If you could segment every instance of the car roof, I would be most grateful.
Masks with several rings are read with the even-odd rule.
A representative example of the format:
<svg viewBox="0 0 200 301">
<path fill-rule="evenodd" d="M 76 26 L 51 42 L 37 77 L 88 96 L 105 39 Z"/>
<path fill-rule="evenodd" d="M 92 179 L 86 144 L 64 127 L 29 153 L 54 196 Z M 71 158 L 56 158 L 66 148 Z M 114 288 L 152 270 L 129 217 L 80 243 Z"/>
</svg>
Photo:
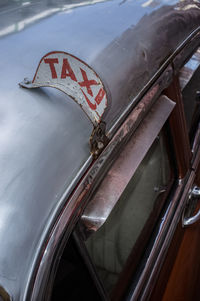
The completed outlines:
<svg viewBox="0 0 200 301">
<path fill-rule="evenodd" d="M 111 130 L 131 101 L 136 101 L 137 96 L 163 63 L 163 59 L 167 58 L 187 36 L 191 32 L 200 25 L 199 11 L 197 2 L 192 2 L 193 6 L 186 9 L 186 4 L 176 4 L 177 1 L 133 1 L 112 0 L 114 1 L 94 1 L 76 2 L 74 6 L 67 1 L 48 6 L 45 1 L 40 1 L 36 4 L 32 1 L 26 6 L 23 1 L 19 4 L 2 6 L 0 17 L 0 38 L 1 59 L 0 102 L 1 129 L 0 134 L 0 162 L 1 170 L 0 193 L 0 239 L 1 243 L 0 252 L 0 282 L 17 300 L 21 300 L 37 256 L 36 251 L 43 241 L 55 218 L 59 213 L 65 202 L 65 197 L 69 196 L 92 161 L 89 146 L 89 139 L 92 129 L 92 125 L 79 107 L 68 96 L 57 90 L 49 88 L 30 90 L 20 88 L 18 84 L 26 77 L 33 78 L 38 64 L 43 55 L 51 51 L 64 51 L 72 54 L 84 61 L 94 69 L 103 81 L 107 91 L 109 103 L 107 111 L 104 116 L 108 131 Z"/>
</svg>

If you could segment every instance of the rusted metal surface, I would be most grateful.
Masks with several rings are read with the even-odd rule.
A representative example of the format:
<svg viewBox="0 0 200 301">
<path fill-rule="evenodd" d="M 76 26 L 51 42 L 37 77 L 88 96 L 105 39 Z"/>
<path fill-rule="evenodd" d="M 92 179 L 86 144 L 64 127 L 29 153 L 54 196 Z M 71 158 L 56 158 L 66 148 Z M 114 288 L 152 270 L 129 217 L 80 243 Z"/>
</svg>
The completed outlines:
<svg viewBox="0 0 200 301">
<path fill-rule="evenodd" d="M 179 73 L 179 69 L 184 65 L 185 61 L 186 60 L 187 60 L 194 50 L 199 45 L 200 41 L 200 36 L 199 32 L 200 28 L 199 26 L 197 29 L 190 33 L 190 34 L 177 48 L 172 54 L 169 54 L 169 56 L 164 62 L 151 79 L 151 80 L 144 85 L 140 91 L 130 102 L 109 131 L 109 135 L 111 136 L 112 134 L 116 129 L 118 124 L 123 121 L 125 116 L 129 113 L 131 109 L 144 94 L 149 88 L 158 78 L 163 72 L 165 69 L 165 77 L 167 74 L 167 68 L 169 73 L 170 68 L 174 67 L 173 68 L 173 74 L 175 74 Z M 164 80 L 160 82 L 160 86 L 163 86 L 163 89 L 169 86 L 171 78 L 169 74 L 168 75 L 168 81 L 166 77 L 165 80 Z"/>
<path fill-rule="evenodd" d="M 105 134 L 106 124 L 102 121 L 102 117 L 107 107 L 107 95 L 105 89 L 101 80 L 94 70 L 85 63 L 73 55 L 60 51 L 54 51 L 43 56 L 38 66 L 35 74 L 33 80 L 24 79 L 19 85 L 24 88 L 31 89 L 43 87 L 48 87 L 55 88 L 63 92 L 69 96 L 82 108 L 86 115 L 93 124 L 94 128 L 90 138 L 90 148 L 92 155 L 97 156 L 108 143 L 108 139 Z"/>
<path fill-rule="evenodd" d="M 8 293 L 4 288 L 0 286 L 0 300 L 5 301 L 12 301 L 12 299 L 10 295 Z"/>
<path fill-rule="evenodd" d="M 173 141 L 175 152 L 178 168 L 179 178 L 184 178 L 190 166 L 190 162 L 192 155 L 191 153 L 189 139 L 184 112 L 181 93 L 179 83 L 178 77 L 175 77 L 173 82 L 164 92 L 167 96 L 175 102 L 176 102 L 176 106 L 173 112 L 170 117 L 170 125 L 172 130 L 171 132 L 173 139 Z"/>
<path fill-rule="evenodd" d="M 144 119 L 141 125 L 129 142 L 125 148 L 120 154 L 118 158 L 104 179 L 93 199 L 89 203 L 81 218 L 86 228 L 86 231 L 96 231 L 101 227 L 108 217 L 134 173 L 146 154 L 158 134 L 175 106 L 175 104 L 165 96 L 161 96 L 152 109 Z"/>
<path fill-rule="evenodd" d="M 175 75 L 178 75 L 181 67 L 185 64 L 194 52 L 194 49 L 196 49 L 196 53 L 194 55 L 193 60 L 198 60 L 198 51 L 200 35 L 198 31 L 196 33 L 185 46 L 176 56 L 177 57 L 173 58 L 173 63 L 174 71 Z"/>
<path fill-rule="evenodd" d="M 108 144 L 109 140 L 107 136 L 106 135 L 106 125 L 103 121 L 98 124 L 98 125 L 94 127 L 93 131 L 90 137 L 90 149 L 91 153 L 95 158 L 100 154 L 103 149 Z"/>
<path fill-rule="evenodd" d="M 184 14 L 182 9 L 178 10 L 174 9 L 173 13 L 169 17 L 167 8 L 160 20 L 159 16 L 157 20 L 156 16 L 159 10 L 140 20 L 140 22 L 125 32 L 117 39 L 109 45 L 94 63 L 95 70 L 99 70 L 104 66 L 109 66 L 111 63 L 114 68 L 112 69 L 105 68 L 102 78 L 106 83 L 109 82 L 109 86 L 112 96 L 112 100 L 116 99 L 120 99 L 117 107 L 113 104 L 105 118 L 109 130 L 113 128 L 115 125 L 114 121 L 118 122 L 118 119 L 122 120 L 124 112 L 123 106 L 126 104 L 126 112 L 129 106 L 133 107 L 141 96 L 152 83 L 152 78 L 155 82 L 156 79 L 166 67 L 187 44 L 185 40 L 179 40 L 180 36 L 179 35 L 182 30 L 178 31 L 178 35 L 174 33 L 171 35 L 168 34 L 171 27 L 175 28 L 180 26 L 180 19 L 187 23 L 192 16 L 187 10 L 187 16 Z M 163 32 L 157 36 L 158 40 L 156 40 L 155 35 L 152 41 L 152 29 L 154 33 L 161 30 L 165 21 L 165 17 L 170 21 L 168 25 L 168 30 Z M 190 30 L 191 38 L 195 36 L 194 43 L 196 43 L 195 48 L 199 44 L 200 38 L 198 34 L 199 29 L 195 28 L 194 31 Z M 183 66 L 188 53 L 191 53 L 193 44 L 189 50 L 181 54 L 179 61 L 179 66 Z M 120 87 L 114 88 L 108 79 L 112 78 L 112 72 L 116 73 L 115 74 L 116 81 Z M 198 26 L 200 26 L 200 18 L 198 17 L 198 9 L 193 11 L 194 15 L 198 18 Z M 122 81 L 123 75 L 125 72 L 128 76 L 128 80 Z M 176 49 L 173 48 L 173 43 L 178 41 Z M 160 60 L 160 53 L 162 52 L 164 60 Z M 128 64 L 129 59 L 133 62 L 132 67 Z M 116 116 L 118 112 L 120 112 L 120 117 Z M 126 58 L 122 55 L 126 53 L 127 54 Z M 140 42 L 135 42 L 140 38 Z M 148 47 L 145 47 L 148 42 L 149 41 Z M 136 69 L 136 73 L 131 71 Z M 151 80 L 149 82 L 149 74 L 150 75 Z M 156 45 L 162 45 L 158 48 Z M 183 19 L 180 15 L 184 15 Z"/>
<path fill-rule="evenodd" d="M 43 257 L 39 263 L 31 300 L 35 300 L 35 298 L 39 298 L 40 292 L 44 290 L 45 286 L 45 280 L 46 282 L 50 267 L 49 263 L 53 260 L 56 248 L 65 231 L 69 235 L 71 227 L 69 227 L 75 215 L 77 221 L 88 201 L 88 198 L 95 189 L 110 166 L 116 157 L 118 152 L 140 124 L 141 121 L 151 108 L 164 85 L 164 78 L 170 83 L 172 74 L 170 67 L 155 83 L 142 99 L 119 129 L 93 165 L 91 169 L 87 173 L 82 180 L 72 196 L 68 201 L 62 211 L 59 218 L 54 224 L 54 228 L 48 240 L 48 243 L 43 250 Z M 66 195 L 63 196 L 63 202 L 66 198 Z M 162 83 L 160 87 L 158 83 Z"/>
<path fill-rule="evenodd" d="M 159 87 L 156 83 L 149 92 L 143 98 L 117 132 L 113 138 L 94 163 L 91 169 L 86 174 L 81 181 L 71 197 L 66 203 L 60 215 L 57 219 L 51 234 L 48 237 L 48 243 L 42 249 L 42 253 L 43 255 L 40 262 L 38 262 L 37 271 L 36 269 L 37 274 L 35 280 L 33 292 L 30 299 L 39 301 L 42 296 L 42 292 L 45 288 L 45 284 L 48 278 L 48 274 L 51 266 L 50 263 L 54 256 L 57 247 L 65 231 L 68 236 L 74 224 L 82 214 L 83 210 L 87 204 L 91 194 L 99 183 L 104 175 L 115 159 L 118 153 L 133 132 L 139 125 L 142 119 L 148 112 L 154 101 L 155 103 L 155 96 L 159 90 Z M 63 196 L 62 201 L 66 200 L 67 194 Z"/>
</svg>

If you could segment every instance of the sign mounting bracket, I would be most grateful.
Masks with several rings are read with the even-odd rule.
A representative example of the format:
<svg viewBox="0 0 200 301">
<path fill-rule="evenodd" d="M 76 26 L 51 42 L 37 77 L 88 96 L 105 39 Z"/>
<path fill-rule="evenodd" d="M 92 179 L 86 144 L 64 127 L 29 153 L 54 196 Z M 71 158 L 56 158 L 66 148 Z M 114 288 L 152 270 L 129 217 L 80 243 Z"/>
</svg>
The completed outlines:
<svg viewBox="0 0 200 301">
<path fill-rule="evenodd" d="M 23 82 L 19 83 L 21 87 L 29 89 L 43 87 L 52 87 L 60 90 L 72 98 L 81 108 L 85 113 L 93 125 L 93 130 L 90 139 L 90 150 L 94 157 L 98 156 L 99 154 L 108 143 L 108 138 L 106 135 L 106 123 L 101 119 L 107 107 L 108 100 L 107 99 L 107 94 L 102 81 L 95 71 L 87 64 L 78 58 L 68 53 L 60 51 L 54 51 L 43 56 L 38 66 L 34 77 L 32 81 L 25 78 Z"/>
</svg>

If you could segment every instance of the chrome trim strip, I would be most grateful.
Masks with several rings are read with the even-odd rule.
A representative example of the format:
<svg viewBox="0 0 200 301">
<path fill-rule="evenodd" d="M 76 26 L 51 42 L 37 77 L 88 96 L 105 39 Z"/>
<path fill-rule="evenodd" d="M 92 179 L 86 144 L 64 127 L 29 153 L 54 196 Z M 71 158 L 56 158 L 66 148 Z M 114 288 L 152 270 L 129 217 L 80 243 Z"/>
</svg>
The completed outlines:
<svg viewBox="0 0 200 301">
<path fill-rule="evenodd" d="M 148 151 L 173 109 L 175 105 L 167 96 L 161 96 L 147 115 L 143 120 L 141 126 L 136 131 L 124 149 L 120 154 L 116 161 L 105 177 L 97 192 L 86 208 L 81 218 L 83 223 L 89 232 L 98 230 L 104 223 L 110 214 L 125 188 Z M 116 189 L 112 190 L 114 186 Z"/>
<path fill-rule="evenodd" d="M 148 257 L 148 258 L 138 282 L 130 299 L 130 301 L 147 301 L 150 294 L 156 281 L 163 262 L 169 246 L 177 225 L 182 213 L 182 211 L 187 201 L 188 192 L 192 185 L 196 174 L 192 171 L 188 180 L 188 175 L 184 180 L 186 183 L 185 189 L 183 191 L 184 183 L 178 186 L 176 190 L 168 208 L 162 222 L 154 245 Z M 179 198 L 181 194 L 181 199 Z M 176 208 L 177 204 L 179 206 Z"/>
<path fill-rule="evenodd" d="M 195 215 L 189 218 L 187 218 L 183 217 L 183 219 L 182 226 L 185 227 L 192 225 L 198 221 L 200 220 L 200 209 Z"/>
<path fill-rule="evenodd" d="M 194 205 L 196 205 L 196 202 L 200 200 L 200 189 L 198 186 L 194 185 L 189 192 L 188 197 L 187 204 L 184 209 L 182 215 L 182 227 L 185 227 L 193 224 L 197 222 L 200 218 L 200 208 L 197 213 L 194 214 Z"/>
<path fill-rule="evenodd" d="M 38 265 L 38 260 L 41 260 L 41 250 L 45 249 L 43 243 L 50 234 L 49 235 L 49 230 L 51 226 L 55 223 L 55 219 L 57 219 L 60 212 L 60 209 L 61 205 L 59 204 L 65 204 L 66 200 L 73 191 L 76 186 L 84 174 L 91 164 L 93 159 L 92 155 L 90 155 L 90 156 L 79 171 L 76 176 L 66 190 L 56 208 L 54 212 L 55 214 L 51 214 L 51 218 L 46 226 L 46 228 L 43 232 L 42 236 L 41 237 L 40 243 L 35 253 L 35 257 L 31 266 L 30 269 L 29 277 L 27 279 L 27 283 L 23 300 L 30 300 L 28 296 L 28 299 L 27 297 L 29 294 L 30 287 L 34 284 L 30 284 L 36 279 L 32 279 L 33 275 L 33 272 Z M 38 300 L 36 301 L 40 300 L 36 297 L 35 299 L 30 299 L 33 300 Z M 42 271 L 43 270 L 45 266 L 41 266 Z"/>
<path fill-rule="evenodd" d="M 192 164 L 192 169 L 196 170 L 200 162 L 200 151 L 199 147 L 200 143 L 200 123 L 199 123 L 194 140 L 192 148 L 193 157 Z"/>
</svg>

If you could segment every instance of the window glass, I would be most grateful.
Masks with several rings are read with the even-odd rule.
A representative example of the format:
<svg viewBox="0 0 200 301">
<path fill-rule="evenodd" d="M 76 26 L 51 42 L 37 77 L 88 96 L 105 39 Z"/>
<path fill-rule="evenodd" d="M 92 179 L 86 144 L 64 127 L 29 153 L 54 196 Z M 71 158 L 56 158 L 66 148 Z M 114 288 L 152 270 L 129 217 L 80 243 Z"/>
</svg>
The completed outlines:
<svg viewBox="0 0 200 301">
<path fill-rule="evenodd" d="M 89 272 L 76 244 L 72 235 L 71 235 L 69 239 L 62 255 L 60 259 L 54 282 L 52 292 L 51 301 L 55 301 L 68 300 L 72 301 L 85 300 L 91 300 L 100 301 L 101 299 Z M 50 283 L 50 290 L 51 288 L 51 281 Z"/>
<path fill-rule="evenodd" d="M 199 82 L 200 74 L 200 47 L 196 52 L 191 58 L 185 65 L 182 69 L 180 73 L 180 84 L 182 91 L 183 102 L 186 120 L 187 125 L 189 134 L 190 134 L 190 138 L 193 138 L 194 132 L 197 126 L 200 114 L 200 94 L 198 94 L 198 91 L 200 91 L 200 80 Z"/>
<path fill-rule="evenodd" d="M 88 251 L 100 277 L 107 291 L 110 292 L 115 285 L 129 255 L 144 226 L 147 222 L 151 214 L 154 209 L 160 195 L 166 190 L 166 187 L 170 180 L 170 166 L 164 140 L 164 136 L 162 133 L 155 141 L 135 173 L 106 221 L 101 228 L 90 236 L 86 242 L 86 246 Z"/>
</svg>

